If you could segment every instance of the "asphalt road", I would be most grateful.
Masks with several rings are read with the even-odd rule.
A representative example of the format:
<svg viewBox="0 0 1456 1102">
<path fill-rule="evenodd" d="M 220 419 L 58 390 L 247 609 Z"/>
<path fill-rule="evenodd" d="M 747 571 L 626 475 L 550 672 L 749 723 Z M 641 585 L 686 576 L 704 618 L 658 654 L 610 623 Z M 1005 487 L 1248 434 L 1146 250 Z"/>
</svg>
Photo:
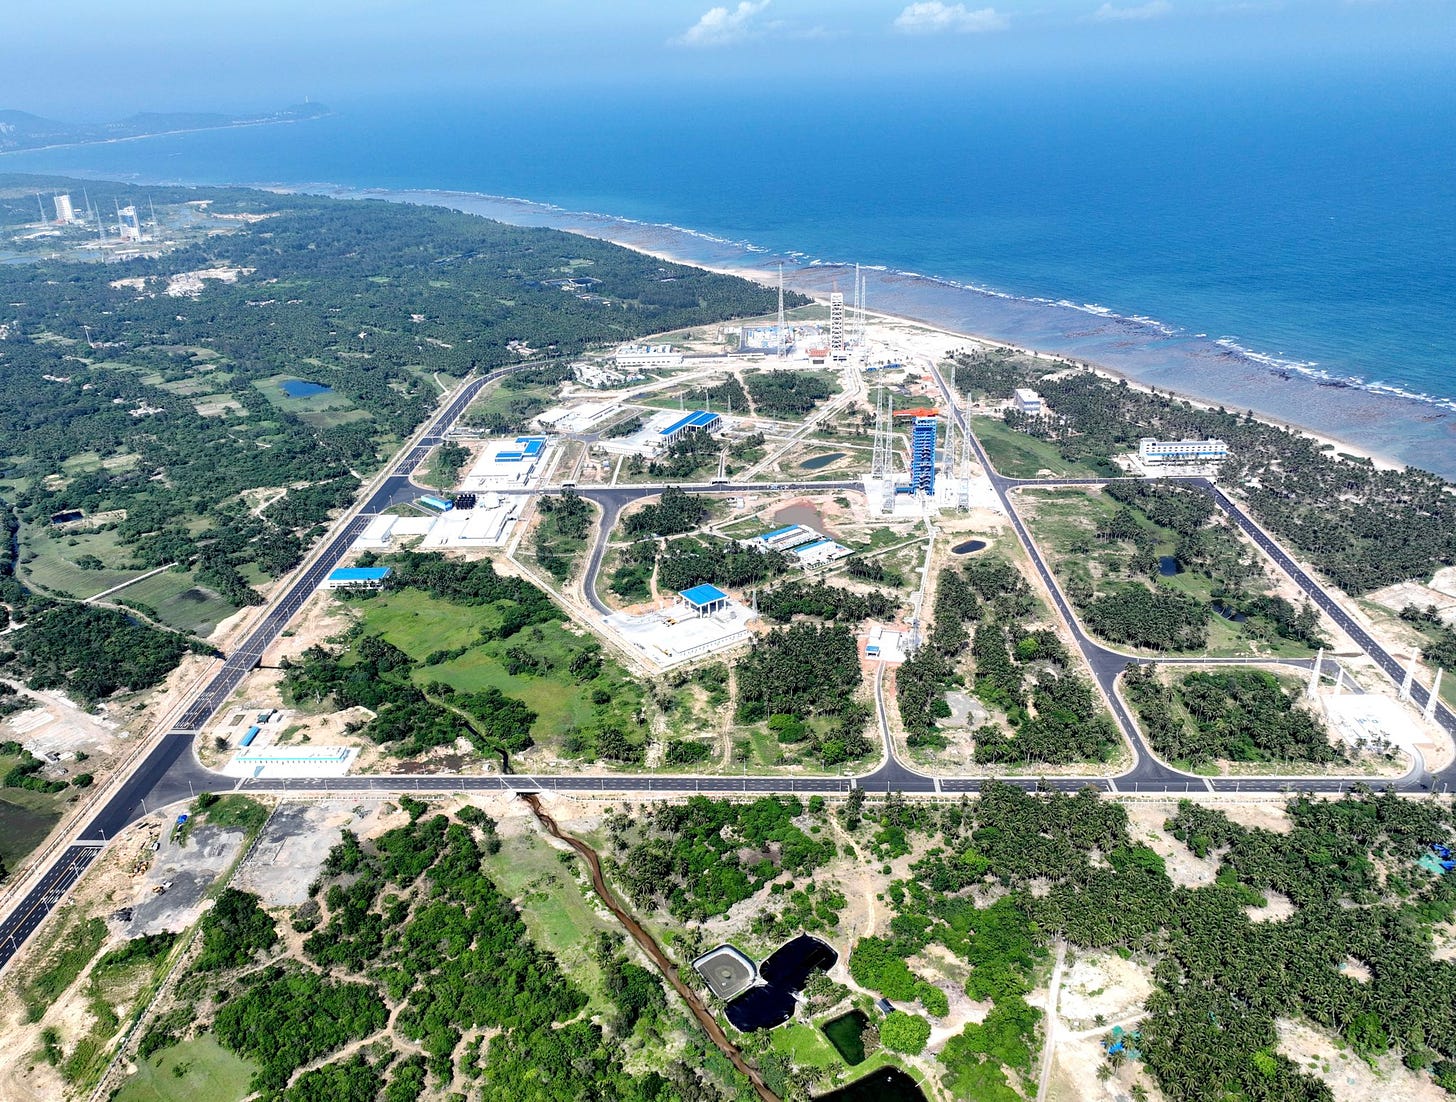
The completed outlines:
<svg viewBox="0 0 1456 1102">
<path fill-rule="evenodd" d="M 890 751 L 877 769 L 867 775 L 828 777 L 646 775 L 378 776 L 235 780 L 202 768 L 191 749 L 196 733 L 222 705 L 354 541 L 370 515 L 419 495 L 408 478 L 483 388 L 512 368 L 471 381 L 437 416 L 362 505 L 231 654 L 186 709 L 176 728 L 162 737 L 79 834 L 79 843 L 64 850 L 0 926 L 1 968 L 64 895 L 106 841 L 147 812 L 207 790 L 235 790 L 296 795 L 374 792 L 546 791 L 631 794 L 842 793 L 854 788 L 911 793 L 975 793 L 993 778 L 930 776 L 907 767 Z M 1017 513 L 1010 495 L 1018 486 L 1098 484 L 1106 480 L 1012 480 L 997 474 L 973 433 L 972 443 L 1021 541 L 1112 705 L 1116 720 L 1136 752 L 1136 763 L 1119 777 L 1006 778 L 1007 782 L 1028 789 L 1076 790 L 1088 786 L 1112 793 L 1285 792 L 1292 790 L 1338 793 L 1362 782 L 1361 778 L 1204 779 L 1177 771 L 1153 757 L 1112 685 L 1131 657 L 1101 646 L 1086 635 Z M 1363 629 L 1211 482 L 1194 479 L 1206 487 L 1236 522 L 1398 683 L 1405 673 Z M 583 591 L 599 613 L 608 613 L 595 588 L 610 529 L 628 502 L 662 492 L 661 484 L 577 489 L 603 509 L 603 523 L 587 564 Z M 685 488 L 711 493 L 859 489 L 856 482 L 694 485 Z M 1408 792 L 1444 787 L 1456 780 L 1456 766 L 1432 778 L 1420 765 L 1393 785 Z M 1441 704 L 1437 715 L 1444 728 L 1456 735 L 1456 718 Z M 948 407 L 964 430 L 964 417 L 946 391 Z M 1418 685 L 1413 696 L 1423 705 L 1427 691 Z"/>
</svg>

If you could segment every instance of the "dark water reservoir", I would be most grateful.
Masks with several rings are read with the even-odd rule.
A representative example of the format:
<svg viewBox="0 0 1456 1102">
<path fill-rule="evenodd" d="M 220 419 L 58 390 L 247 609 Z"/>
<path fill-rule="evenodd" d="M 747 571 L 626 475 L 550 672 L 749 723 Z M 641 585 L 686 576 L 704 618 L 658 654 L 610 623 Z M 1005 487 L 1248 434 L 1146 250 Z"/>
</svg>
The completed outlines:
<svg viewBox="0 0 1456 1102">
<path fill-rule="evenodd" d="M 845 453 L 841 452 L 833 452 L 812 457 L 799 464 L 802 469 L 809 470 L 818 470 L 844 457 Z"/>
<path fill-rule="evenodd" d="M 280 383 L 280 387 L 289 398 L 306 398 L 331 392 L 331 386 L 306 381 L 289 379 Z"/>
<path fill-rule="evenodd" d="M 959 555 L 971 554 L 984 549 L 987 545 L 986 541 L 972 539 L 964 541 L 952 547 L 952 553 Z"/>
<path fill-rule="evenodd" d="M 725 1013 L 730 1023 L 741 1032 L 774 1027 L 788 1020 L 792 1015 L 795 1003 L 794 995 L 803 988 L 811 971 L 829 969 L 838 961 L 837 953 L 823 941 L 807 935 L 801 935 L 782 946 L 762 963 L 758 971 L 765 984 L 750 989 L 727 1004 Z"/>
<path fill-rule="evenodd" d="M 858 1010 L 853 1010 L 826 1023 L 822 1027 L 823 1032 L 847 1065 L 852 1067 L 862 1063 L 865 1058 L 865 1053 L 862 1035 L 869 1022 L 868 1016 Z"/>
<path fill-rule="evenodd" d="M 820 1096 L 814 1102 L 926 1102 L 926 1097 L 913 1078 L 901 1069 L 887 1067 L 878 1070 L 832 1093 Z"/>
<path fill-rule="evenodd" d="M 1244 623 L 1247 619 L 1245 615 L 1234 608 L 1226 605 L 1220 602 L 1214 602 L 1213 609 L 1217 615 L 1231 622 L 1238 623 Z"/>
<path fill-rule="evenodd" d="M 1172 556 L 1161 556 L 1159 559 L 1159 574 L 1164 577 L 1174 577 L 1182 572 L 1176 557 Z"/>
</svg>

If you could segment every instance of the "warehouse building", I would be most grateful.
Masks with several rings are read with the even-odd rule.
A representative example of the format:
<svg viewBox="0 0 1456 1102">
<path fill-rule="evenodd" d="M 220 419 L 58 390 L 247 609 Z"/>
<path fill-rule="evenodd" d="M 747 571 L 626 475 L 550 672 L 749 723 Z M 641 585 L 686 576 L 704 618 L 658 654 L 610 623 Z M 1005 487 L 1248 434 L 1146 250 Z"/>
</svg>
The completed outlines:
<svg viewBox="0 0 1456 1102">
<path fill-rule="evenodd" d="M 350 568 L 337 568 L 330 573 L 324 583 L 324 588 L 331 590 L 346 589 L 379 589 L 391 572 L 391 567 L 354 567 Z"/>
</svg>

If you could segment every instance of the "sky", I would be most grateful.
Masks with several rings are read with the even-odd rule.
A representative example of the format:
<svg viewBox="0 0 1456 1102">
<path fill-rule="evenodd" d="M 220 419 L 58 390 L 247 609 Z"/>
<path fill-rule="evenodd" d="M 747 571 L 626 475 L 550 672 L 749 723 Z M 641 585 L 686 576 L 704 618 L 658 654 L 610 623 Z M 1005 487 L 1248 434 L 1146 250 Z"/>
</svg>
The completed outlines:
<svg viewBox="0 0 1456 1102">
<path fill-rule="evenodd" d="M 10 0 L 0 43 L 0 106 L 68 119 L 111 119 L 142 110 L 253 110 L 311 99 L 325 103 L 428 92 L 475 94 L 501 87 L 573 94 L 584 88 L 637 85 L 671 92 L 694 83 L 801 91 L 825 80 L 868 79 L 913 84 L 1078 74 L 1107 77 L 1234 67 L 1409 69 L 1414 77 L 1456 63 L 1456 0 L 736 0 L 395 0 L 150 0 L 125 6 L 108 0 Z"/>
</svg>

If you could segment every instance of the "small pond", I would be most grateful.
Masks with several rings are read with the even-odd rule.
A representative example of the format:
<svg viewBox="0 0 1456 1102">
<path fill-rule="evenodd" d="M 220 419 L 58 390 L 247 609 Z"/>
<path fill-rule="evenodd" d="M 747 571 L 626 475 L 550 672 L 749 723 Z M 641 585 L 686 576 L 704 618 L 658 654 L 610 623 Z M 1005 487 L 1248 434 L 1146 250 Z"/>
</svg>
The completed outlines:
<svg viewBox="0 0 1456 1102">
<path fill-rule="evenodd" d="M 833 452 L 811 457 L 798 464 L 803 470 L 819 470 L 844 457 L 846 453 L 840 452 Z"/>
<path fill-rule="evenodd" d="M 280 387 L 289 398 L 306 398 L 331 392 L 331 386 L 300 380 L 289 379 L 280 383 Z"/>
<path fill-rule="evenodd" d="M 1159 575 L 1165 577 L 1172 577 L 1182 573 L 1181 568 L 1175 556 L 1161 556 L 1159 559 Z"/>
<path fill-rule="evenodd" d="M 828 970 L 838 961 L 837 953 L 823 941 L 807 935 L 801 935 L 782 946 L 763 962 L 759 969 L 762 985 L 753 987 L 728 1003 L 725 1013 L 731 1024 L 741 1032 L 775 1027 L 792 1017 L 797 992 L 801 990 L 811 972 L 817 969 Z"/>
<path fill-rule="evenodd" d="M 815 1102 L 926 1102 L 926 1097 L 912 1077 L 899 1068 L 884 1067 L 832 1093 L 820 1096 Z"/>
<path fill-rule="evenodd" d="M 986 548 L 987 544 L 986 541 L 972 539 L 964 541 L 953 546 L 951 550 L 953 554 L 962 555 L 978 552 Z"/>
<path fill-rule="evenodd" d="M 869 1023 L 868 1017 L 860 1010 L 853 1010 L 824 1024 L 822 1030 L 846 1064 L 852 1067 L 862 1063 L 866 1057 L 862 1036 Z"/>
<path fill-rule="evenodd" d="M 1228 621 L 1236 623 L 1244 623 L 1247 617 L 1236 609 L 1219 602 L 1214 602 L 1212 607 L 1216 614 Z"/>
</svg>

